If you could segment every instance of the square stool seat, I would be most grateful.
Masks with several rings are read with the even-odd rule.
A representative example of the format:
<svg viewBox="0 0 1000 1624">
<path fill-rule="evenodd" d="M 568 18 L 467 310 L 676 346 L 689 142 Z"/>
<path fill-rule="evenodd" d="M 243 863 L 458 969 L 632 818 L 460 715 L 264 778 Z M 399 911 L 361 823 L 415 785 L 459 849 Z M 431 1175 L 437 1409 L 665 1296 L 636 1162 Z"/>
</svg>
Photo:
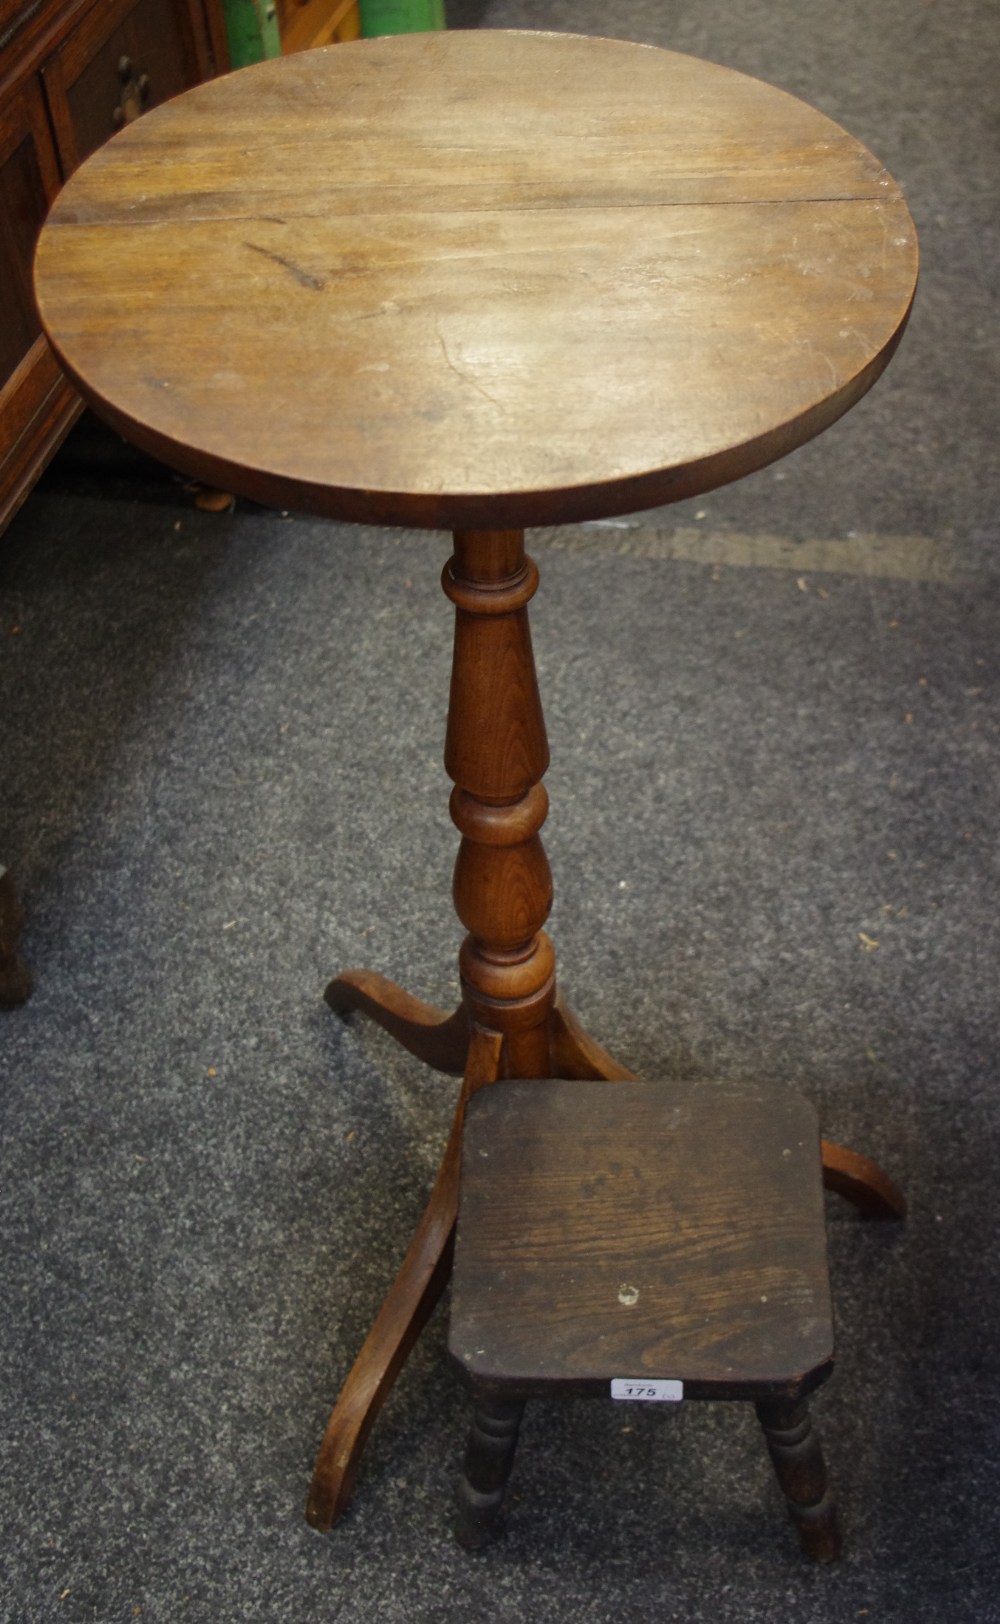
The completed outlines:
<svg viewBox="0 0 1000 1624">
<path fill-rule="evenodd" d="M 477 1407 L 459 1500 L 459 1539 L 472 1546 L 487 1542 L 501 1503 L 525 1399 L 562 1393 L 635 1398 L 733 1399 L 755 1402 L 801 1543 L 811 1557 L 830 1558 L 840 1548 L 821 1455 L 809 1421 L 806 1397 L 831 1371 L 833 1352 L 818 1123 L 811 1105 L 785 1089 L 698 1081 L 682 1082 L 499 1081 L 471 1098 L 465 1122 L 449 1340 L 450 1352 L 473 1392 Z"/>
</svg>

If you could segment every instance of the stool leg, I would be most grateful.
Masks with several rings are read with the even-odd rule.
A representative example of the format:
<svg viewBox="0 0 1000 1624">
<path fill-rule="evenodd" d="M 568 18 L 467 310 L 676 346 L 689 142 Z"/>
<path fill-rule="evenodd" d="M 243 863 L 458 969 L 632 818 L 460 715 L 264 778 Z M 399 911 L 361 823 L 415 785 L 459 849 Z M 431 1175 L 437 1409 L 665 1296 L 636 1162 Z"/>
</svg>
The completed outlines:
<svg viewBox="0 0 1000 1624">
<path fill-rule="evenodd" d="M 524 1401 L 487 1398 L 477 1395 L 473 1419 L 468 1438 L 463 1475 L 457 1491 L 458 1514 L 455 1525 L 456 1539 L 467 1549 L 478 1549 L 489 1543 L 496 1533 L 496 1519 L 501 1508 L 516 1449 L 519 1430 L 524 1411 Z"/>
<path fill-rule="evenodd" d="M 827 1487 L 826 1470 L 818 1438 L 812 1427 L 807 1400 L 795 1401 L 764 1401 L 756 1405 L 757 1414 L 763 1428 L 769 1452 L 792 1519 L 797 1528 L 802 1548 L 806 1555 L 817 1561 L 832 1561 L 840 1555 L 841 1543 L 834 1505 Z"/>
</svg>

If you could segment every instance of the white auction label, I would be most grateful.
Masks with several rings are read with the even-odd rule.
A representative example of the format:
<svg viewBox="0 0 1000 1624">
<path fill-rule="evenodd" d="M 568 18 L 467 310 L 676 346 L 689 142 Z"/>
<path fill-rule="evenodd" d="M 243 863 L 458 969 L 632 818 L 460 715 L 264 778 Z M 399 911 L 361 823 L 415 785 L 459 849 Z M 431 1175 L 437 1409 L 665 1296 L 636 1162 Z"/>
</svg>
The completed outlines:
<svg viewBox="0 0 1000 1624">
<path fill-rule="evenodd" d="M 657 1379 L 651 1380 L 637 1380 L 617 1378 L 611 1380 L 611 1398 L 618 1400 L 624 1400 L 654 1402 L 677 1402 L 683 1399 L 683 1382 L 678 1380 Z"/>
</svg>

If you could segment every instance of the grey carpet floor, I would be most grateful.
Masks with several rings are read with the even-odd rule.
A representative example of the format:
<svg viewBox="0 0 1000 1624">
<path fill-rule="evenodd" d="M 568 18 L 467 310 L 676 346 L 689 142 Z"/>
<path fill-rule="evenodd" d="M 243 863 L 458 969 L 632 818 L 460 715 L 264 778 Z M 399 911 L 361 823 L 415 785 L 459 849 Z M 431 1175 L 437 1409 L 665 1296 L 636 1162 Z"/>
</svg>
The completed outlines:
<svg viewBox="0 0 1000 1624">
<path fill-rule="evenodd" d="M 253 510 L 198 514 L 183 487 L 138 464 L 98 472 L 67 454 L 0 543 L 0 855 L 15 868 L 30 918 L 24 944 L 38 983 L 31 1003 L 0 1018 L 0 1366 L 2 1373 L 0 1616 L 11 1624 L 284 1621 L 753 1621 L 989 1624 L 1000 1617 L 1000 1272 L 996 807 L 1000 785 L 998 650 L 995 7 L 980 0 L 950 5 L 497 3 L 452 5 L 453 23 L 569 27 L 670 43 L 763 75 L 821 105 L 872 145 L 906 185 L 924 244 L 924 282 L 910 330 L 888 376 L 845 421 L 774 469 L 678 509 L 530 537 L 543 577 L 532 618 L 553 756 L 548 844 L 558 891 L 551 925 L 573 1006 L 602 1043 L 644 1075 L 776 1078 L 815 1100 L 827 1134 L 881 1158 L 912 1202 L 906 1225 L 871 1226 L 828 1197 L 838 1368 L 815 1402 L 846 1529 L 842 1563 L 819 1571 L 799 1558 L 750 1410 L 535 1404 L 522 1436 L 504 1541 L 476 1558 L 452 1544 L 449 1506 L 466 1424 L 465 1398 L 444 1357 L 445 1307 L 432 1319 L 375 1429 L 351 1512 L 330 1537 L 310 1532 L 300 1513 L 325 1416 L 417 1220 L 447 1131 L 456 1084 L 427 1072 L 369 1026 L 338 1023 L 321 1002 L 325 979 L 344 964 L 371 964 L 443 1005 L 455 999 L 457 935 L 447 889 L 454 848 L 441 755 L 451 622 L 437 581 L 448 538 L 355 529 Z"/>
</svg>

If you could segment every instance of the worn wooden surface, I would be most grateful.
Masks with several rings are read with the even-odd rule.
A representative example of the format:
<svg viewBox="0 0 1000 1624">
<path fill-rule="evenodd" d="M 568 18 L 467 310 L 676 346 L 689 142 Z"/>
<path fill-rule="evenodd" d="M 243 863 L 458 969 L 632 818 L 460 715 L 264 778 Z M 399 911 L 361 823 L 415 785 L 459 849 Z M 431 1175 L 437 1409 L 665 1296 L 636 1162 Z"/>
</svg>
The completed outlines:
<svg viewBox="0 0 1000 1624">
<path fill-rule="evenodd" d="M 816 1560 L 833 1560 L 841 1546 L 821 1450 L 810 1421 L 806 1395 L 832 1368 L 833 1330 L 827 1270 L 818 1127 L 812 1107 L 784 1089 L 697 1082 L 572 1083 L 529 1080 L 499 1083 L 469 1101 L 462 1157 L 449 1341 L 453 1357 L 473 1391 L 475 1408 L 458 1495 L 457 1538 L 476 1549 L 494 1537 L 527 1397 L 578 1394 L 609 1397 L 611 1381 L 681 1380 L 685 1398 L 755 1400 L 777 1476 L 805 1553 Z"/>
<path fill-rule="evenodd" d="M 833 1335 L 827 1271 L 818 1128 L 812 1107 L 785 1089 L 705 1083 L 528 1083 L 501 1083 L 476 1097 L 467 1120 L 453 1286 L 450 1348 L 462 1371 L 482 1384 L 508 1384 L 519 1396 L 565 1390 L 604 1392 L 613 1377 L 683 1380 L 687 1397 L 754 1398 L 799 1396 L 829 1371 Z"/>
<path fill-rule="evenodd" d="M 199 88 L 139 121 L 88 162 L 63 191 L 40 241 L 36 277 L 42 317 L 65 365 L 89 401 L 142 446 L 208 481 L 276 503 L 367 521 L 472 528 L 561 522 L 655 505 L 741 476 L 817 433 L 863 394 L 887 362 L 912 300 L 917 258 L 913 225 L 896 183 L 863 147 L 820 113 L 779 91 L 726 69 L 646 46 L 573 36 L 482 32 L 394 36 L 268 62 Z"/>
</svg>

